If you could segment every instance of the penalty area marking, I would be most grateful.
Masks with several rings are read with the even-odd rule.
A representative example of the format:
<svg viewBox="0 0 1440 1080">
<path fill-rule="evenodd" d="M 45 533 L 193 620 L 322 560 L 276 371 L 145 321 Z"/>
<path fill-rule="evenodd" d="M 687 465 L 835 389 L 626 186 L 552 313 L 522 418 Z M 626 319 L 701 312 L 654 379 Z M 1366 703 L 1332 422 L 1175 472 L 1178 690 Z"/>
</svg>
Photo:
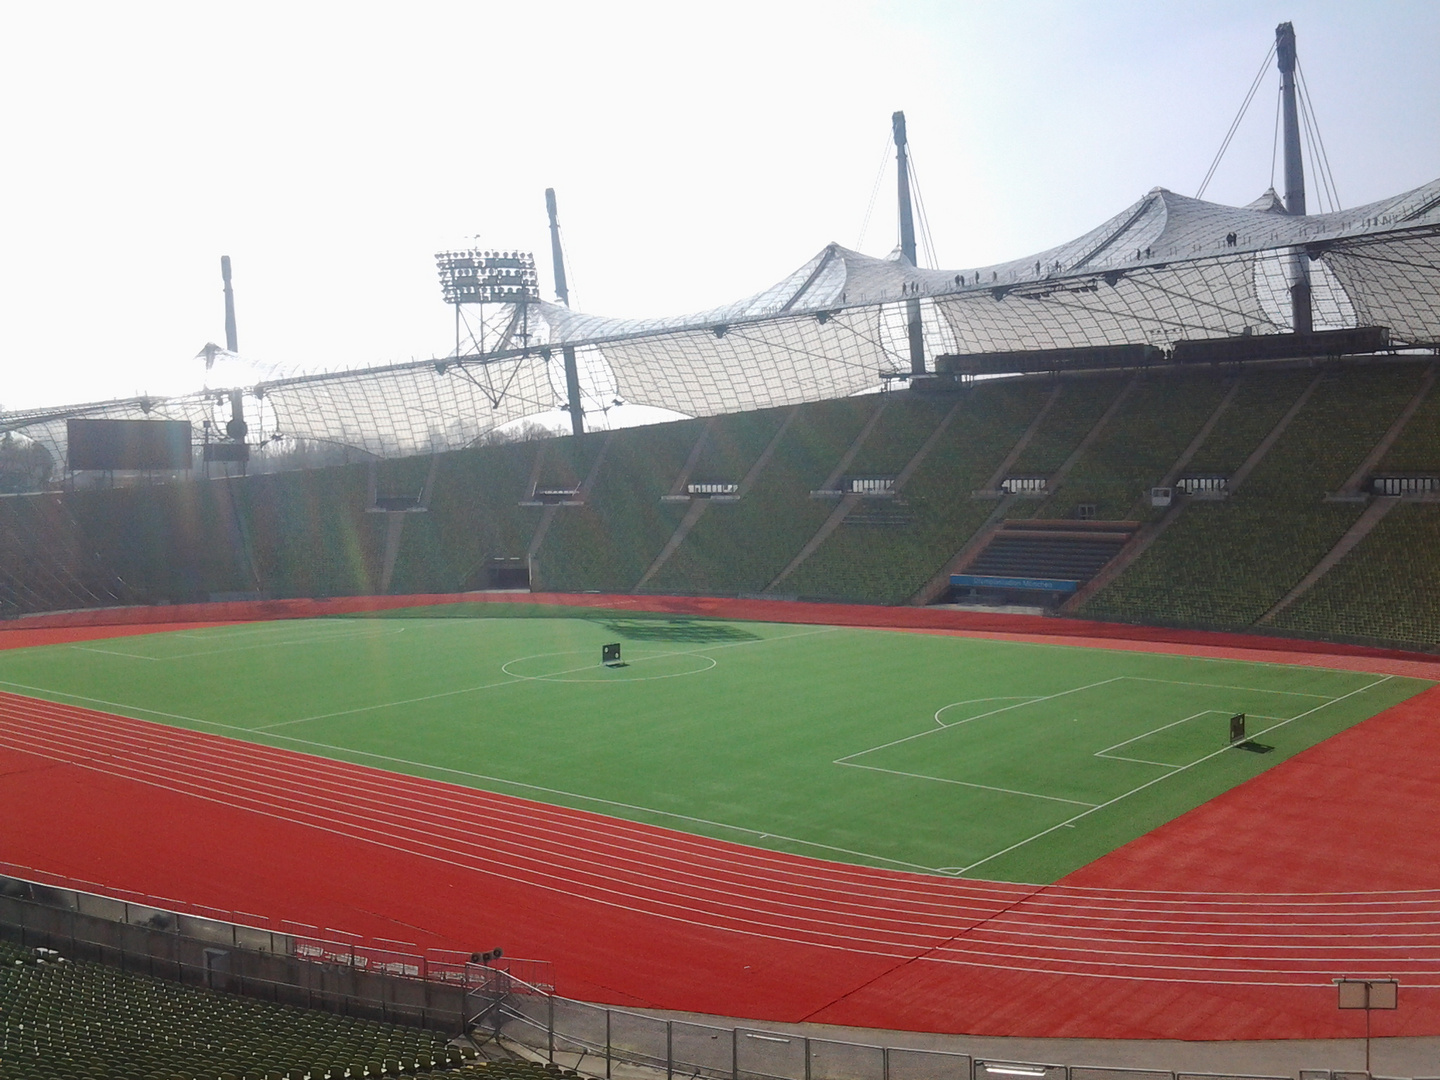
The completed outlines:
<svg viewBox="0 0 1440 1080">
<path fill-rule="evenodd" d="M 1074 823 L 1150 787 L 1221 755 L 1229 751 L 1232 747 L 1226 746 L 1185 765 L 1163 774 L 1107 801 L 1073 816 L 1068 820 L 1049 827 L 960 869 L 956 874 L 964 874 L 999 857 L 1026 845 L 1063 827 L 1073 827 Z M 1256 737 L 1278 729 L 1395 678 L 1395 675 L 1386 675 L 1339 697 L 1328 700 L 1288 719 L 1281 720 L 1255 733 Z"/>
</svg>

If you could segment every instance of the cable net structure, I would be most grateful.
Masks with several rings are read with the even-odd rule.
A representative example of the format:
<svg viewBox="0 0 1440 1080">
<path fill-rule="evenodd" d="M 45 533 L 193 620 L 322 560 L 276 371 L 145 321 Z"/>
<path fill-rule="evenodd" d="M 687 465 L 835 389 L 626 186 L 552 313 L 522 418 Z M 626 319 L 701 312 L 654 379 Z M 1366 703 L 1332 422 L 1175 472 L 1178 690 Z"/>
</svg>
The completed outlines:
<svg viewBox="0 0 1440 1080">
<path fill-rule="evenodd" d="M 690 315 L 651 319 L 611 319 L 540 301 L 491 311 L 492 323 L 508 327 L 488 350 L 472 349 L 434 360 L 275 379 L 241 388 L 257 458 L 297 445 L 333 446 L 380 459 L 457 449 L 568 402 L 561 350 L 575 349 L 584 409 L 592 415 L 622 401 L 697 417 L 849 396 L 910 376 L 905 308 L 919 300 L 926 356 L 996 354 L 1133 345 L 1168 349 L 1183 341 L 1292 333 L 1291 286 L 1303 275 L 1310 283 L 1314 330 L 1378 327 L 1388 329 L 1390 349 L 1440 346 L 1440 179 L 1411 191 L 1347 211 L 1290 217 L 1272 190 L 1245 208 L 1213 204 L 1157 188 L 1080 238 L 1020 260 L 963 270 L 918 269 L 902 259 L 876 259 L 831 243 L 777 284 L 737 303 Z M 171 398 L 137 398 L 0 415 L 0 430 L 31 438 L 64 462 L 66 420 L 73 417 L 186 419 L 199 431 L 207 420 L 221 429 L 231 390 Z"/>
</svg>

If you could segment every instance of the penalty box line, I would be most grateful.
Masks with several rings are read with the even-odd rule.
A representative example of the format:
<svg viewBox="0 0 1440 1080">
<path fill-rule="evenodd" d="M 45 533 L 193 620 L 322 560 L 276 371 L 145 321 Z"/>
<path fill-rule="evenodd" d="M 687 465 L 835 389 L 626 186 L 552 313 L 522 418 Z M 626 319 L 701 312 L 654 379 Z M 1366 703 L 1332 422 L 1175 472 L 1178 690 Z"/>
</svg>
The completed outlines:
<svg viewBox="0 0 1440 1080">
<path fill-rule="evenodd" d="M 1104 759 L 1140 763 L 1179 770 L 1182 766 L 1166 762 L 1159 762 L 1111 754 L 1112 751 L 1149 737 L 1150 736 L 1210 714 L 1225 716 L 1230 715 L 1227 710 L 1206 709 L 1192 715 L 1150 730 L 1101 750 L 1094 752 L 1093 756 Z M 1248 715 L 1255 718 L 1288 722 L 1295 717 L 1283 717 L 1254 713 Z"/>
<path fill-rule="evenodd" d="M 1088 807 L 1096 807 L 1094 803 L 983 784 L 942 777 L 938 777 L 895 770 L 841 760 L 834 763 L 848 767 L 857 768 L 897 776 L 932 782 L 944 783 L 1000 793 Z"/>
<path fill-rule="evenodd" d="M 999 857 L 1026 845 L 1063 827 L 1072 827 L 1074 823 L 1150 787 L 1221 755 L 1232 748 L 1228 746 L 1212 752 L 1194 761 L 1153 779 L 1105 802 L 1075 815 L 1066 821 L 1059 823 L 959 869 L 957 874 L 964 874 Z M 1343 695 L 1324 702 L 1291 718 L 1280 721 L 1255 733 L 1255 736 L 1264 735 L 1395 678 L 1395 675 L 1386 675 Z"/>
<path fill-rule="evenodd" d="M 1131 675 L 1119 675 L 1107 679 L 1043 696 L 1027 697 L 1021 696 L 972 699 L 943 706 L 935 713 L 938 727 L 926 729 L 908 736 L 861 750 L 834 760 L 834 764 L 849 764 L 856 758 L 928 735 L 936 734 L 967 723 L 1120 681 L 1138 681 L 1187 686 L 1195 686 L 1246 692 L 1280 694 L 1322 698 L 1327 704 L 1341 699 L 1318 694 L 1183 681 Z M 938 720 L 940 712 L 958 705 L 988 700 L 1011 700 L 1017 703 L 984 712 L 950 723 L 943 723 Z M 1264 718 L 1261 714 L 1251 714 Z"/>
</svg>

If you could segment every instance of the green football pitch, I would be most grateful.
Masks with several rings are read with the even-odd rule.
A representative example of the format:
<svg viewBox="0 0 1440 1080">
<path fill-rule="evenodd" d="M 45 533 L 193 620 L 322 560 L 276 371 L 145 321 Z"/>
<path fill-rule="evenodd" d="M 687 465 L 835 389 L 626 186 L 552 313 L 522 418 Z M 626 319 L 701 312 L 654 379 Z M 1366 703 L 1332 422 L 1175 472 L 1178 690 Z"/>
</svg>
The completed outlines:
<svg viewBox="0 0 1440 1080">
<path fill-rule="evenodd" d="M 485 604 L 407 610 L 368 617 L 244 624 L 0 652 L 0 689 L 761 846 L 868 865 L 1028 882 L 1054 880 L 1316 743 L 1426 688 L 1423 680 L 1306 667 L 890 631 L 712 620 L 579 609 Z M 1229 746 L 1230 717 L 1244 712 L 1253 750 Z M 623 667 L 601 664 L 602 645 L 621 643 Z"/>
</svg>

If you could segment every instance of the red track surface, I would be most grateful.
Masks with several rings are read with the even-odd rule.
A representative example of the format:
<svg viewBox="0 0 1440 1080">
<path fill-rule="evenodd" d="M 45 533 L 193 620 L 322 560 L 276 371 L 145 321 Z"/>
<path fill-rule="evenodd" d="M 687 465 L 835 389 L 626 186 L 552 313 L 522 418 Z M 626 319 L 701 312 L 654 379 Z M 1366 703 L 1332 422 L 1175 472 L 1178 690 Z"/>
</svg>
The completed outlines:
<svg viewBox="0 0 1440 1080">
<path fill-rule="evenodd" d="M 1048 888 L 943 879 L 805 859 L 13 695 L 0 697 L 0 859 L 64 878 L 179 899 L 174 905 L 238 910 L 419 944 L 553 957 L 561 993 L 596 1000 L 787 1020 L 1006 1035 L 1218 1039 L 1355 1035 L 1355 1017 L 1337 1013 L 1328 979 L 1341 974 L 1397 975 L 1404 986 L 1400 1011 L 1376 1018 L 1376 1034 L 1440 1034 L 1440 836 L 1432 821 L 1440 799 L 1439 687 L 1306 752 Z M 1292 662 L 1426 666 L 1421 659 L 1361 650 L 1342 658 L 1289 654 Z M 1212 640 L 1187 647 L 1237 648 Z"/>
</svg>

